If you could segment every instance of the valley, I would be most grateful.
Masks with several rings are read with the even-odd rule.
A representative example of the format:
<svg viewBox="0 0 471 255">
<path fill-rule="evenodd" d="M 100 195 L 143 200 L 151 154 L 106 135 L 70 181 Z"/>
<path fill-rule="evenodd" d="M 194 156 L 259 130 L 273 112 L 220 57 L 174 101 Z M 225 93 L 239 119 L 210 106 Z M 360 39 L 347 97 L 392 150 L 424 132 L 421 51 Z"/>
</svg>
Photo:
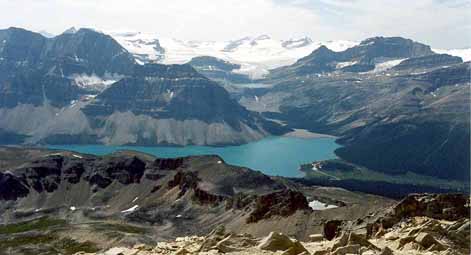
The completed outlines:
<svg viewBox="0 0 471 255">
<path fill-rule="evenodd" d="M 386 183 L 390 185 L 407 185 L 403 194 L 410 190 L 429 191 L 467 191 L 469 186 L 469 63 L 457 56 L 435 53 L 430 46 L 401 37 L 373 37 L 360 42 L 337 41 L 322 43 L 305 38 L 301 40 L 277 40 L 264 36 L 225 42 L 187 42 L 157 38 L 139 33 L 107 34 L 91 29 L 71 29 L 55 37 L 47 37 L 19 28 L 0 30 L 2 40 L 0 68 L 1 72 L 0 143 L 77 150 L 81 152 L 102 154 L 121 148 L 137 150 L 167 157 L 208 154 L 217 154 L 234 164 L 253 168 L 271 175 L 298 177 L 303 164 L 328 164 L 330 172 L 319 175 L 303 170 L 312 183 L 336 186 L 336 182 L 323 177 L 350 183 L 348 187 L 364 186 L 355 182 Z M 330 139 L 325 147 L 306 146 L 307 141 L 288 142 L 284 136 L 320 137 L 316 133 L 326 137 L 312 142 L 321 144 Z M 250 62 L 262 66 L 270 62 L 277 65 L 268 65 L 262 76 L 257 77 L 240 71 Z M 344 171 L 342 164 L 329 164 L 330 159 L 354 165 L 356 171 Z M 448 51 L 461 54 L 467 60 L 466 51 Z M 103 52 L 98 60 L 94 51 Z M 26 55 L 21 49 L 30 49 Z"/>
<path fill-rule="evenodd" d="M 0 255 L 471 255 L 471 39 L 471 0 L 226 0 L 222 1 L 206 0 L 80 0 L 0 0 Z"/>
</svg>

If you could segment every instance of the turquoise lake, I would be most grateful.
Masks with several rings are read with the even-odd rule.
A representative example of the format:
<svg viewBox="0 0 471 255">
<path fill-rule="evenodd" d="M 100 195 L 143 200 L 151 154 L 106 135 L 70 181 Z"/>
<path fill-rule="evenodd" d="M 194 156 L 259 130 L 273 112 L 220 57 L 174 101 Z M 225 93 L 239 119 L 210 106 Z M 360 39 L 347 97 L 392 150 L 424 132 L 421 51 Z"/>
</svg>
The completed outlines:
<svg viewBox="0 0 471 255">
<path fill-rule="evenodd" d="M 134 150 L 154 155 L 163 158 L 169 158 L 194 155 L 204 155 L 213 154 L 218 155 L 223 158 L 226 163 L 234 165 L 242 166 L 257 170 L 269 175 L 275 175 L 289 177 L 296 177 L 303 176 L 298 167 L 302 164 L 318 160 L 322 160 L 336 158 L 334 150 L 340 146 L 336 144 L 334 138 L 316 138 L 310 139 L 290 137 L 271 137 L 259 141 L 237 146 L 216 147 L 200 146 L 170 147 L 115 146 L 95 145 L 68 145 L 48 146 L 48 148 L 55 149 L 61 149 L 97 155 L 105 155 L 120 150 Z"/>
</svg>

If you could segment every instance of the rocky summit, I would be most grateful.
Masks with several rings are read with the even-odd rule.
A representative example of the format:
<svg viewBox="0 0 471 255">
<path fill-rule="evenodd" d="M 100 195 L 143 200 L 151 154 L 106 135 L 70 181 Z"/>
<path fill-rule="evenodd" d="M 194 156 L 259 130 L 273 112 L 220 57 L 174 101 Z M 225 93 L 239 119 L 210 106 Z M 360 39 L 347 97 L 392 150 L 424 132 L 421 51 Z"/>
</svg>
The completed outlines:
<svg viewBox="0 0 471 255">
<path fill-rule="evenodd" d="M 397 215 L 397 221 L 375 232 L 365 232 L 359 227 L 364 219 L 360 219 L 355 222 L 344 223 L 337 231 L 335 238 L 331 239 L 325 234 L 314 234 L 304 241 L 300 241 L 285 234 L 277 232 L 272 232 L 265 237 L 257 238 L 248 234 L 238 234 L 228 231 L 221 225 L 205 236 L 190 236 L 180 237 L 172 241 L 160 242 L 155 246 L 138 244 L 131 247 L 114 247 L 98 254 L 116 255 L 121 254 L 151 255 L 156 254 L 284 254 L 294 255 L 298 254 L 335 255 L 358 254 L 379 255 L 408 254 L 449 255 L 470 254 L 470 242 L 469 197 L 457 195 L 412 195 L 389 209 Z M 388 219 L 379 216 L 378 220 L 383 221 Z M 455 215 L 450 215 L 449 211 L 456 211 Z M 424 211 L 418 207 L 424 206 Z M 77 254 L 91 254 L 82 252 Z"/>
</svg>

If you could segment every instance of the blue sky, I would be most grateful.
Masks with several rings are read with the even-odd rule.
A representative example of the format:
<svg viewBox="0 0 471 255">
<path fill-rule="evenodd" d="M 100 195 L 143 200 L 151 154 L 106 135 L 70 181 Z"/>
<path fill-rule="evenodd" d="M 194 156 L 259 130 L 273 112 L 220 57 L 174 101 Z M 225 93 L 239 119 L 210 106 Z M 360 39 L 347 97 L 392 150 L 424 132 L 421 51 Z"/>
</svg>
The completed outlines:
<svg viewBox="0 0 471 255">
<path fill-rule="evenodd" d="M 115 30 L 130 30 L 156 33 L 162 36 L 198 40 L 230 40 L 250 35 L 267 34 L 280 39 L 308 36 L 315 40 L 360 40 L 377 35 L 392 36 L 403 36 L 429 44 L 437 48 L 459 48 L 471 46 L 471 0 L 302 0 L 149 0 L 0 0 L 0 27 L 18 26 L 38 31 L 45 30 L 57 34 L 69 27 L 91 27 L 106 31 Z"/>
</svg>

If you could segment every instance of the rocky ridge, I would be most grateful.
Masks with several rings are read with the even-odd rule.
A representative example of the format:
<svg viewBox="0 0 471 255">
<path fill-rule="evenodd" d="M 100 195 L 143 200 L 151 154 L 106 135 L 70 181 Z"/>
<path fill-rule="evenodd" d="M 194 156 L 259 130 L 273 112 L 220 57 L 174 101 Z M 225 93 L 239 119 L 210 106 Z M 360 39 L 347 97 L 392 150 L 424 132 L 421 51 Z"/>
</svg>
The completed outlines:
<svg viewBox="0 0 471 255">
<path fill-rule="evenodd" d="M 359 222 L 348 222 L 338 229 L 336 237 L 332 239 L 320 234 L 311 235 L 309 241 L 302 242 L 281 233 L 273 232 L 263 238 L 256 238 L 247 234 L 237 234 L 226 231 L 222 225 L 205 236 L 189 236 L 177 238 L 175 241 L 158 243 L 155 247 L 143 245 L 136 245 L 132 248 L 116 247 L 98 254 L 116 255 L 121 254 L 148 255 L 161 254 L 273 254 L 294 255 L 298 254 L 337 255 L 356 254 L 373 255 L 413 254 L 446 255 L 470 254 L 470 240 L 469 197 L 450 194 L 452 195 L 411 195 L 390 209 L 398 220 L 391 225 L 376 232 L 365 233 L 358 228 Z M 384 220 L 392 215 L 387 216 L 379 216 L 379 220 Z"/>
<path fill-rule="evenodd" d="M 267 235 L 272 231 L 282 231 L 301 240 L 306 240 L 311 233 L 321 233 L 323 222 L 334 219 L 349 220 L 363 217 L 376 210 L 391 203 L 389 199 L 335 189 L 302 186 L 283 178 L 267 176 L 259 172 L 226 164 L 218 156 L 205 156 L 170 159 L 156 158 L 145 154 L 125 151 L 106 156 L 95 156 L 70 152 L 30 149 L 0 148 L 0 253 L 28 254 L 30 250 L 41 252 L 64 251 L 64 241 L 76 251 L 80 247 L 89 247 L 84 251 L 101 250 L 116 246 L 140 243 L 155 245 L 160 241 L 168 241 L 180 236 L 193 235 L 204 236 L 219 225 L 224 225 L 226 230 L 235 233 L 248 233 L 257 238 Z M 322 208 L 311 205 L 311 202 L 335 206 Z M 23 238 L 28 238 L 32 243 L 22 243 Z"/>
</svg>

